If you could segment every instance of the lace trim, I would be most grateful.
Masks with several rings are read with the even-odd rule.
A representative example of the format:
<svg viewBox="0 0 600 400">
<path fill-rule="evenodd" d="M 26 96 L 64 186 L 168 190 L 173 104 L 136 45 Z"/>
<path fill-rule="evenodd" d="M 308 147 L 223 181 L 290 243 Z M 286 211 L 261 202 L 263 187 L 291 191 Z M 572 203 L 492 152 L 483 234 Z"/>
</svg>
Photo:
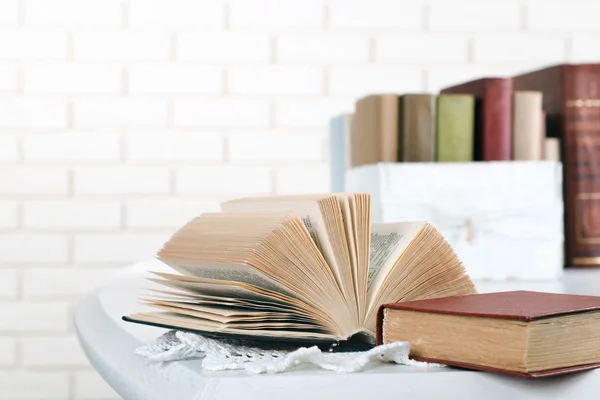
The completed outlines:
<svg viewBox="0 0 600 400">
<path fill-rule="evenodd" d="M 366 351 L 336 352 L 323 352 L 316 346 L 311 347 L 287 348 L 280 346 L 273 346 L 267 349 L 258 347 L 244 345 L 225 339 L 214 339 L 192 333 L 179 331 L 169 331 L 158 338 L 155 342 L 136 349 L 135 353 L 152 362 L 162 362 L 189 359 L 202 359 L 202 365 L 204 369 L 215 371 L 230 370 L 244 370 L 254 373 L 277 373 L 284 372 L 303 365 L 308 365 L 331 371 L 344 372 L 358 372 L 373 363 L 393 363 L 412 366 L 425 366 L 442 367 L 443 365 L 416 361 L 409 359 L 409 342 L 396 342 L 378 346 Z"/>
</svg>

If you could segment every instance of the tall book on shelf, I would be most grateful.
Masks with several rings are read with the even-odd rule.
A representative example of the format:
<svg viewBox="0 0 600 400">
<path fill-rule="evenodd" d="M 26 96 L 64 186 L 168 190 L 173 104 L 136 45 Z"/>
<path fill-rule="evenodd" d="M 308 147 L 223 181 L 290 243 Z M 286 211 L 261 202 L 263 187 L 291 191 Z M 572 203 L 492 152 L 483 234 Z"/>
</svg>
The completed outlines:
<svg viewBox="0 0 600 400">
<path fill-rule="evenodd" d="M 546 117 L 546 128 L 548 137 L 560 137 L 562 149 L 564 202 L 565 206 L 565 223 L 566 265 L 572 267 L 600 267 L 600 64 L 560 64 L 528 72 L 514 77 L 513 82 L 515 90 L 540 90 L 543 94 L 543 106 Z"/>
<path fill-rule="evenodd" d="M 436 149 L 436 96 L 431 94 L 406 94 L 401 97 L 401 113 L 400 132 L 399 136 L 403 143 L 399 147 L 398 161 L 409 162 L 431 162 L 435 161 Z"/>
<path fill-rule="evenodd" d="M 475 105 L 474 96 L 465 94 L 441 94 L 437 96 L 437 136 L 436 161 L 441 162 L 468 162 L 473 161 L 474 120 Z"/>
<path fill-rule="evenodd" d="M 350 163 L 352 167 L 381 162 L 397 162 L 402 140 L 399 136 L 400 103 L 398 94 L 373 94 L 359 99 L 356 103 L 351 132 Z"/>
<path fill-rule="evenodd" d="M 512 80 L 508 78 L 496 78 L 488 77 L 466 82 L 442 89 L 441 94 L 470 94 L 476 97 L 476 121 L 475 148 L 475 160 L 482 161 L 502 161 L 511 159 L 512 113 L 512 99 L 513 93 Z"/>
</svg>

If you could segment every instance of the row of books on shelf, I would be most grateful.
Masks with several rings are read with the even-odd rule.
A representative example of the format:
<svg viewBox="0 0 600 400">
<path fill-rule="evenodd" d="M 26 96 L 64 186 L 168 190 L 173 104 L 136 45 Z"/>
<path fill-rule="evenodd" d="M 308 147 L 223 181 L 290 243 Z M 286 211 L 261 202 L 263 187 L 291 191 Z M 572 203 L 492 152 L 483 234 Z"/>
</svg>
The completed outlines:
<svg viewBox="0 0 600 400">
<path fill-rule="evenodd" d="M 459 86 L 445 89 L 439 94 L 425 93 L 411 94 L 371 94 L 361 98 L 356 102 L 354 112 L 335 116 L 330 120 L 330 145 L 332 160 L 342 170 L 350 167 L 381 162 L 460 162 L 510 160 L 530 161 L 549 160 L 560 160 L 559 138 L 546 136 L 545 114 L 542 107 L 543 93 L 538 90 L 512 90 L 509 79 L 490 78 L 476 81 L 481 88 Z M 477 93 L 485 93 L 480 97 Z"/>
<path fill-rule="evenodd" d="M 330 126 L 330 150 L 333 191 L 343 190 L 345 171 L 352 167 L 383 162 L 451 162 L 528 161 L 553 160 L 562 162 L 565 224 L 565 261 L 568 266 L 600 266 L 600 63 L 588 64 L 557 64 L 507 77 L 485 77 L 446 87 L 436 94 L 371 94 L 358 100 L 352 113 L 333 117 Z"/>
</svg>

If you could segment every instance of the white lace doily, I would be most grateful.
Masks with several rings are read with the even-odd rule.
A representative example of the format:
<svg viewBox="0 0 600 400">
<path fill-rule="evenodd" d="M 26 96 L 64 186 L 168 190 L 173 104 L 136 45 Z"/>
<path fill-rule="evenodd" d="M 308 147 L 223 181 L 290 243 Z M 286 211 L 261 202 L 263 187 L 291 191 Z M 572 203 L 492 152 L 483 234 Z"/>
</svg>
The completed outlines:
<svg viewBox="0 0 600 400">
<path fill-rule="evenodd" d="M 158 338 L 155 342 L 136 349 L 135 353 L 142 356 L 150 361 L 157 362 L 171 361 L 195 358 L 202 358 L 202 368 L 213 371 L 230 370 L 246 370 L 253 373 L 275 373 L 284 372 L 301 365 L 311 365 L 328 370 L 342 372 L 356 372 L 362 370 L 369 364 L 382 362 L 416 366 L 431 366 L 440 367 L 444 365 L 421 362 L 409 359 L 409 342 L 396 342 L 378 346 L 366 351 L 350 352 L 323 352 L 317 346 L 292 349 L 271 348 L 267 349 L 236 344 L 224 339 L 214 339 L 183 331 L 169 331 Z"/>
</svg>

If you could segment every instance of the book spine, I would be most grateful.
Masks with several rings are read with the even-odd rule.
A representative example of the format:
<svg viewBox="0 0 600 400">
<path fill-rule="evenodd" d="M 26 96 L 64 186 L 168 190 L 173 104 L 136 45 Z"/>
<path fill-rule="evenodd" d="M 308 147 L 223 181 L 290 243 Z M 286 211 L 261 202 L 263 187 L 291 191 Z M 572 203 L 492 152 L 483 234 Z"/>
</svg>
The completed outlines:
<svg viewBox="0 0 600 400">
<path fill-rule="evenodd" d="M 543 153 L 545 133 L 543 133 L 542 118 L 542 93 L 539 91 L 514 91 L 513 128 L 513 150 L 512 159 L 520 161 L 535 161 L 543 159 Z"/>
<path fill-rule="evenodd" d="M 346 146 L 343 128 L 343 118 L 345 117 L 340 115 L 330 119 L 329 126 L 329 148 L 331 188 L 331 192 L 344 192 L 344 178 L 346 166 Z"/>
<path fill-rule="evenodd" d="M 399 96 L 395 95 L 381 95 L 380 131 L 380 142 L 381 146 L 380 150 L 381 158 L 381 162 L 398 162 L 399 144 L 399 115 L 400 111 L 399 100 Z"/>
<path fill-rule="evenodd" d="M 406 162 L 431 162 L 435 161 L 436 146 L 436 108 L 434 95 L 419 94 L 417 95 L 407 95 L 403 96 L 402 124 L 403 124 L 402 132 L 403 142 L 402 146 L 403 154 L 402 160 Z"/>
<path fill-rule="evenodd" d="M 560 162 L 561 161 L 560 148 L 560 142 L 558 138 L 545 138 L 544 160 Z"/>
<path fill-rule="evenodd" d="M 486 79 L 483 96 L 482 141 L 482 161 L 496 161 L 511 160 L 512 117 L 512 99 L 513 91 L 512 80 L 504 78 Z"/>
<path fill-rule="evenodd" d="M 563 133 L 564 159 L 563 164 L 566 237 L 566 262 L 569 267 L 600 267 L 600 64 L 564 66 L 562 78 L 563 92 Z"/>
<path fill-rule="evenodd" d="M 473 161 L 474 135 L 474 123 L 475 103 L 474 96 L 470 95 L 452 94 L 440 94 L 437 99 L 437 139 L 436 160 L 440 162 L 468 162 Z"/>
</svg>

